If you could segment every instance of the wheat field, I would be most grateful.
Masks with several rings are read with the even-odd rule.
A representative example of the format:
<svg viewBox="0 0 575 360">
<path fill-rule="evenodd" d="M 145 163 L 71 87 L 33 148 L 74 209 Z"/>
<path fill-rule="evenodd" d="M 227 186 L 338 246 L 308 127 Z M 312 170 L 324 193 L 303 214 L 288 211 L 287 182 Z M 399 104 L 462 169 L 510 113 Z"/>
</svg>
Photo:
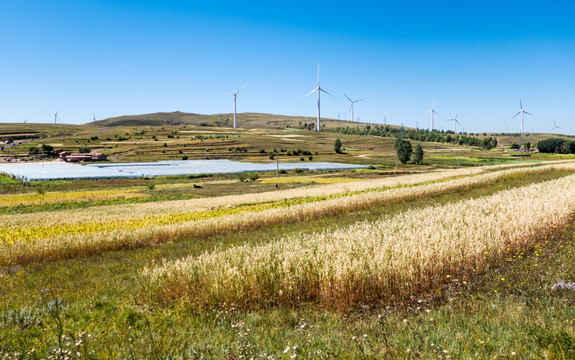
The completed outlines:
<svg viewBox="0 0 575 360">
<path fill-rule="evenodd" d="M 402 214 L 372 222 L 361 222 L 345 228 L 282 238 L 264 245 L 244 245 L 146 268 L 142 274 L 150 284 L 155 300 L 162 302 L 186 302 L 199 309 L 219 307 L 229 304 L 247 308 L 257 308 L 272 305 L 296 306 L 304 302 L 316 302 L 327 308 L 345 310 L 360 303 L 381 301 L 390 302 L 402 301 L 415 294 L 432 289 L 452 277 L 465 277 L 474 272 L 481 272 L 492 262 L 499 262 L 514 252 L 524 251 L 549 232 L 565 223 L 575 211 L 575 175 L 563 178 L 503 191 L 487 197 L 462 201 L 457 203 L 410 210 Z"/>
</svg>

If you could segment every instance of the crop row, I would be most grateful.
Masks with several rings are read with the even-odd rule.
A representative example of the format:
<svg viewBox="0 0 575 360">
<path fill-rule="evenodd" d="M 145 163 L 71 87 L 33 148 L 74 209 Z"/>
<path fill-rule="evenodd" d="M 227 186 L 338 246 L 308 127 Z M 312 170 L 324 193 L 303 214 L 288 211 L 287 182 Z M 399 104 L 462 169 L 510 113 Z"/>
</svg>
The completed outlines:
<svg viewBox="0 0 575 360">
<path fill-rule="evenodd" d="M 259 203 L 299 198 L 321 196 L 366 191 L 377 189 L 444 180 L 456 177 L 481 174 L 487 171 L 515 168 L 510 166 L 500 166 L 496 167 L 470 168 L 444 170 L 427 173 L 402 175 L 377 179 L 340 184 L 327 184 L 301 188 L 252 194 L 233 195 L 216 197 L 134 204 L 121 204 L 93 207 L 88 210 L 80 209 L 60 210 L 57 215 L 37 213 L 31 214 L 0 215 L 0 224 L 3 228 L 35 226 L 48 226 L 74 223 L 103 222 L 132 219 L 183 213 L 192 211 L 213 209 L 218 207 L 235 206 L 250 203 Z M 575 163 L 561 166 L 574 169 Z M 530 169 L 537 171 L 534 167 Z"/>
<path fill-rule="evenodd" d="M 278 201 L 255 204 L 204 210 L 195 210 L 172 214 L 155 215 L 142 218 L 136 218 L 124 217 L 109 221 L 102 220 L 68 223 L 61 220 L 54 224 L 44 225 L 37 225 L 37 222 L 32 222 L 27 226 L 20 224 L 15 226 L 6 225 L 0 228 L 0 244 L 11 244 L 17 242 L 24 243 L 43 238 L 54 238 L 71 235 L 88 234 L 121 230 L 131 231 L 142 228 L 147 228 L 153 226 L 162 226 L 202 220 L 211 218 L 251 212 L 259 212 L 279 207 L 285 207 L 358 195 L 362 192 L 352 192 L 354 193 L 337 194 L 289 199 Z M 476 179 L 460 179 L 447 187 L 487 183 L 511 173 L 521 172 L 525 170 L 508 170 L 502 172 L 481 176 Z M 385 194 L 381 197 L 370 196 L 371 201 L 367 206 L 375 205 L 382 201 L 390 201 L 389 194 Z M 418 194 L 420 190 L 411 190 L 405 194 L 397 192 L 392 193 L 391 197 L 404 196 L 409 199 L 413 194 Z M 427 190 L 432 192 L 443 191 L 444 186 L 432 187 Z M 362 193 L 367 193 L 383 189 L 369 189 Z M 529 171 L 544 171 L 546 168 L 536 168 Z M 358 204 L 364 204 L 366 200 L 360 200 Z M 37 217 L 45 216 L 38 213 Z M 426 194 L 426 189 L 422 190 Z"/>
<path fill-rule="evenodd" d="M 360 303 L 403 301 L 416 294 L 433 289 L 451 278 L 467 276 L 475 271 L 482 272 L 490 263 L 502 261 L 511 253 L 528 249 L 539 239 L 568 220 L 575 211 L 575 174 L 563 178 L 503 191 L 491 196 L 438 206 L 411 210 L 393 217 L 371 222 L 362 222 L 337 230 L 326 230 L 311 234 L 299 234 L 262 245 L 244 245 L 150 267 L 143 271 L 144 278 L 148 280 L 156 300 L 162 302 L 187 302 L 196 308 L 212 308 L 230 304 L 250 308 L 278 305 L 296 306 L 304 302 L 316 302 L 328 308 L 344 310 Z"/>
<path fill-rule="evenodd" d="M 530 169 L 514 169 L 425 185 L 365 191 L 352 194 L 337 194 L 284 200 L 272 202 L 156 216 L 103 222 L 67 223 L 45 226 L 9 226 L 0 228 L 0 264 L 62 258 L 78 255 L 85 255 L 128 247 L 139 247 L 171 241 L 212 235 L 225 232 L 238 231 L 287 222 L 294 222 L 366 208 L 372 206 L 424 197 L 465 188 L 477 187 L 494 182 L 507 176 L 516 176 L 534 174 L 538 171 L 549 171 L 560 166 L 547 166 Z"/>
<path fill-rule="evenodd" d="M 142 188 L 138 189 L 131 188 L 133 189 L 79 191 L 61 192 L 53 192 L 31 193 L 20 194 L 0 195 L 0 207 L 8 206 L 37 205 L 74 201 L 97 201 L 124 198 L 143 197 L 148 195 L 141 193 Z"/>
</svg>

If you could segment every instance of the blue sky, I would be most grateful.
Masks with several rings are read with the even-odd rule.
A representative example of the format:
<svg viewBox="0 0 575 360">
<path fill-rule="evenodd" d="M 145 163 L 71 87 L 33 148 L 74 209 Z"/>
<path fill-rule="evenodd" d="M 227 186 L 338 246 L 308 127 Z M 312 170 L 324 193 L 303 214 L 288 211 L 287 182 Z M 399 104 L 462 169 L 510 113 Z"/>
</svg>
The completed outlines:
<svg viewBox="0 0 575 360">
<path fill-rule="evenodd" d="M 321 85 L 338 99 L 322 96 L 322 117 L 349 118 L 349 103 L 344 96 L 365 100 L 356 104 L 355 114 L 363 122 L 398 124 L 430 128 L 430 117 L 426 112 L 436 98 L 436 128 L 453 129 L 448 120 L 456 114 L 467 132 L 504 132 L 507 123 L 510 131 L 519 132 L 520 120 L 510 118 L 518 111 L 520 97 L 526 110 L 534 114 L 525 118 L 525 131 L 550 132 L 556 122 L 562 133 L 575 134 L 575 3 L 566 1 L 439 1 L 374 2 L 300 1 L 209 1 L 0 0 L 0 122 L 53 122 L 53 114 L 59 109 L 60 122 L 80 124 L 91 121 L 93 111 L 98 119 L 115 116 L 177 110 L 206 114 L 233 112 L 233 98 L 225 92 L 235 91 L 249 80 L 249 84 L 238 96 L 238 112 L 261 112 L 286 115 L 316 116 L 314 96 L 300 99 L 315 87 L 317 64 L 321 62 Z"/>
</svg>

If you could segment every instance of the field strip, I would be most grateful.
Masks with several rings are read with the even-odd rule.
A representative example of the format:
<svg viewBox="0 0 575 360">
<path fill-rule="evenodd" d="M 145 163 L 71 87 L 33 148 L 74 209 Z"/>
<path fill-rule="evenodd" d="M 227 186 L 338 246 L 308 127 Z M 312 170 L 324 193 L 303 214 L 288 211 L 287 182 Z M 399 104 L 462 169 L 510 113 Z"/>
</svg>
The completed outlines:
<svg viewBox="0 0 575 360">
<path fill-rule="evenodd" d="M 309 301 L 320 303 L 325 307 L 345 310 L 360 303 L 383 301 L 394 302 L 408 299 L 412 295 L 433 289 L 453 276 L 464 277 L 475 271 L 481 272 L 490 264 L 500 262 L 514 253 L 528 250 L 539 239 L 572 219 L 575 209 L 575 175 L 503 191 L 490 196 L 443 205 L 410 210 L 395 216 L 372 222 L 362 222 L 337 230 L 328 230 L 310 234 L 299 234 L 262 245 L 244 245 L 146 268 L 142 274 L 149 282 L 155 299 L 160 302 L 186 302 L 198 309 L 213 308 L 233 303 L 243 308 L 255 308 L 276 305 L 292 306 Z"/>
<path fill-rule="evenodd" d="M 144 187 L 137 187 L 137 188 L 105 190 L 90 190 L 84 191 L 56 192 L 36 193 L 16 194 L 0 195 L 0 207 L 13 206 L 40 205 L 60 202 L 77 201 L 95 201 L 125 198 L 144 197 L 149 195 L 138 193 L 146 188 Z"/>
<path fill-rule="evenodd" d="M 40 260 L 65 258 L 80 255 L 89 255 L 124 248 L 149 246 L 162 243 L 237 231 L 241 231 L 288 222 L 295 222 L 367 208 L 373 206 L 425 197 L 459 189 L 490 184 L 506 176 L 517 174 L 524 176 L 539 171 L 550 171 L 561 168 L 573 169 L 574 164 L 564 164 L 538 167 L 529 169 L 513 169 L 418 186 L 402 187 L 379 191 L 360 192 L 353 195 L 337 195 L 271 202 L 240 207 L 231 207 L 171 215 L 164 215 L 141 219 L 131 219 L 106 222 L 95 222 L 60 224 L 50 226 L 4 227 L 0 228 L 0 264 L 23 263 Z"/>
<path fill-rule="evenodd" d="M 446 180 L 446 179 L 516 168 L 530 168 L 544 166 L 537 164 L 514 164 L 438 171 L 422 174 L 402 175 L 380 179 L 354 182 L 342 184 L 329 184 L 253 194 L 237 195 L 147 203 L 97 206 L 89 209 L 75 209 L 58 211 L 57 215 L 50 213 L 10 214 L 0 215 L 0 223 L 4 228 L 15 227 L 24 227 L 32 225 L 39 226 L 48 226 L 77 223 L 114 221 L 118 219 L 142 219 L 160 215 L 166 215 L 186 213 L 193 211 L 202 211 L 222 207 L 235 206 L 250 203 L 258 203 L 307 197 L 324 196 L 382 188 Z M 544 164 L 570 167 L 575 167 L 575 162 L 549 162 Z"/>
</svg>

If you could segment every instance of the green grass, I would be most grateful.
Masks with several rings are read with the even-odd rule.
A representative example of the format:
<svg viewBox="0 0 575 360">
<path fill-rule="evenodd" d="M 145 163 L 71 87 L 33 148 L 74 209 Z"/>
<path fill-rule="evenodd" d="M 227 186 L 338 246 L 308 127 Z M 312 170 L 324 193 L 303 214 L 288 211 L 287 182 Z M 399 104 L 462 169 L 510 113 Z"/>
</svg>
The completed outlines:
<svg viewBox="0 0 575 360">
<path fill-rule="evenodd" d="M 289 358 L 296 353 L 298 358 L 436 358 L 512 358 L 512 351 L 519 358 L 542 358 L 547 352 L 550 358 L 575 358 L 574 293 L 567 290 L 553 291 L 549 288 L 560 280 L 575 281 L 574 243 L 575 226 L 570 226 L 550 239 L 542 239 L 536 253 L 510 254 L 511 260 L 504 264 L 493 264 L 491 270 L 468 279 L 453 278 L 451 284 L 431 294 L 423 294 L 411 304 L 386 304 L 361 306 L 349 313 L 339 314 L 323 311 L 308 303 L 298 308 L 271 308 L 250 312 L 240 312 L 232 306 L 214 311 L 194 312 L 182 305 L 163 307 L 149 300 L 148 291 L 138 275 L 142 268 L 153 263 L 249 242 L 267 242 L 295 232 L 311 232 L 321 228 L 344 226 L 359 220 L 374 219 L 409 209 L 488 195 L 504 189 L 563 176 L 563 172 L 550 172 L 527 177 L 517 176 L 486 186 L 364 210 L 296 224 L 286 224 L 244 232 L 162 245 L 155 248 L 119 251 L 86 258 L 0 269 L 0 357 L 17 352 L 24 354 L 21 358 L 46 358 L 50 352 L 61 347 L 80 352 L 79 358 L 132 358 L 136 359 L 163 358 Z M 65 340 L 58 342 L 58 333 L 79 340 L 83 331 L 90 335 L 79 348 Z"/>
<path fill-rule="evenodd" d="M 19 184 L 20 182 L 8 176 L 3 176 L 5 175 L 0 174 L 0 184 L 4 185 Z"/>
</svg>

